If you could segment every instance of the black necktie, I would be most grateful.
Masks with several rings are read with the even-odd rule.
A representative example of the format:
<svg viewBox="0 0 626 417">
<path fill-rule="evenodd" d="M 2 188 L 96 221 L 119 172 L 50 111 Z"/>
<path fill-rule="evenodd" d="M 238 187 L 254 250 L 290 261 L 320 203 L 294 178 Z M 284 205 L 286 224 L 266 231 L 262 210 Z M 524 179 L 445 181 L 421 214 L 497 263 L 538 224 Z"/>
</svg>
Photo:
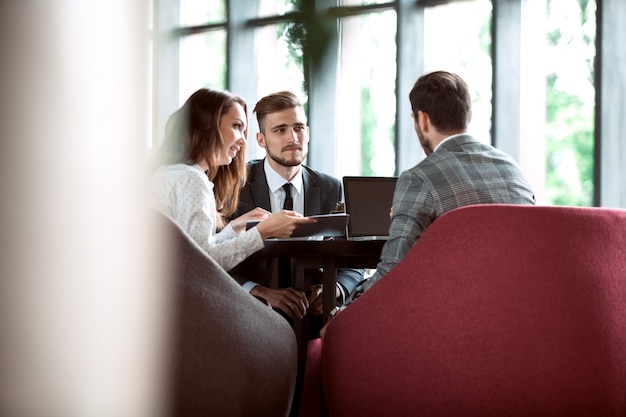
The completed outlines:
<svg viewBox="0 0 626 417">
<path fill-rule="evenodd" d="M 284 189 L 286 195 L 284 200 L 283 209 L 288 210 L 293 210 L 293 202 L 291 190 L 292 188 L 292 184 L 290 183 L 285 183 L 282 188 Z"/>
</svg>

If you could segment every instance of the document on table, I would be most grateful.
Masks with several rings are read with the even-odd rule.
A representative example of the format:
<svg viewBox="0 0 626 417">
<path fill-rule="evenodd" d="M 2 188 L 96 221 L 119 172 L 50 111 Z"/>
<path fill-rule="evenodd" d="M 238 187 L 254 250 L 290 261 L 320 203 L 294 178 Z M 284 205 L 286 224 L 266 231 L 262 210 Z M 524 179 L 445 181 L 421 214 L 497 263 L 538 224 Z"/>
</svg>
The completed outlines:
<svg viewBox="0 0 626 417">
<path fill-rule="evenodd" d="M 334 213 L 331 214 L 308 216 L 307 217 L 316 219 L 316 222 L 303 224 L 298 225 L 294 231 L 291 238 L 309 238 L 316 237 L 321 238 L 325 237 L 344 236 L 346 235 L 346 229 L 349 218 L 349 215 L 344 213 Z M 246 230 L 257 225 L 260 221 L 249 221 L 246 225 Z"/>
</svg>

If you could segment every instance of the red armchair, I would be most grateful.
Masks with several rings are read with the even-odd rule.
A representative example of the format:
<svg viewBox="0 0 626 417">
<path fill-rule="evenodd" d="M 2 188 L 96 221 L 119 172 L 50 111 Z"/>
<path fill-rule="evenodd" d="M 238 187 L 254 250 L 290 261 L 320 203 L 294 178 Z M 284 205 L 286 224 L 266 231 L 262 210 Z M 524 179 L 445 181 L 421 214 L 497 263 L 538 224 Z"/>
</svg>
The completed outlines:
<svg viewBox="0 0 626 417">
<path fill-rule="evenodd" d="M 594 208 L 482 205 L 465 207 L 449 212 L 433 223 L 403 260 L 385 277 L 334 319 L 328 327 L 322 350 L 323 385 L 331 417 L 403 416 L 422 415 L 431 417 L 450 416 L 626 416 L 626 210 Z"/>
</svg>

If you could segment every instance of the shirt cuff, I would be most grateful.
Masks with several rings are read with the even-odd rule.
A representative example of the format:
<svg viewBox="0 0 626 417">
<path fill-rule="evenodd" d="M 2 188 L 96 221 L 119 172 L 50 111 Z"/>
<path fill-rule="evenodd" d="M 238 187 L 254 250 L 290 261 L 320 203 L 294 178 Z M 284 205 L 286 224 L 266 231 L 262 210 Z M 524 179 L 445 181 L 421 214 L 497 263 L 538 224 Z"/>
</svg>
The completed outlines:
<svg viewBox="0 0 626 417">
<path fill-rule="evenodd" d="M 336 283 L 337 289 L 338 287 L 340 294 L 338 298 L 337 296 L 337 305 L 342 305 L 345 303 L 347 292 L 343 285 L 340 283 Z"/>
<path fill-rule="evenodd" d="M 256 286 L 260 284 L 250 281 L 248 281 L 242 285 L 243 289 L 247 292 L 250 293 L 250 291 Z"/>
</svg>

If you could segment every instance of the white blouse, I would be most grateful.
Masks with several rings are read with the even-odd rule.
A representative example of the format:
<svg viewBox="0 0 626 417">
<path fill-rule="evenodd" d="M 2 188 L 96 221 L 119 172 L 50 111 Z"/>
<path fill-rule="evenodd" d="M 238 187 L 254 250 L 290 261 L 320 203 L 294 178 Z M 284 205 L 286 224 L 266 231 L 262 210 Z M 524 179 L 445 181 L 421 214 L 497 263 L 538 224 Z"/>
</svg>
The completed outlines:
<svg viewBox="0 0 626 417">
<path fill-rule="evenodd" d="M 256 227 L 238 235 L 229 223 L 221 232 L 216 233 L 216 204 L 213 189 L 214 185 L 198 165 L 177 164 L 160 167 L 152 176 L 151 181 L 153 203 L 154 207 L 174 219 L 181 228 L 185 230 L 202 249 L 227 271 L 264 246 L 263 241 Z"/>
</svg>

